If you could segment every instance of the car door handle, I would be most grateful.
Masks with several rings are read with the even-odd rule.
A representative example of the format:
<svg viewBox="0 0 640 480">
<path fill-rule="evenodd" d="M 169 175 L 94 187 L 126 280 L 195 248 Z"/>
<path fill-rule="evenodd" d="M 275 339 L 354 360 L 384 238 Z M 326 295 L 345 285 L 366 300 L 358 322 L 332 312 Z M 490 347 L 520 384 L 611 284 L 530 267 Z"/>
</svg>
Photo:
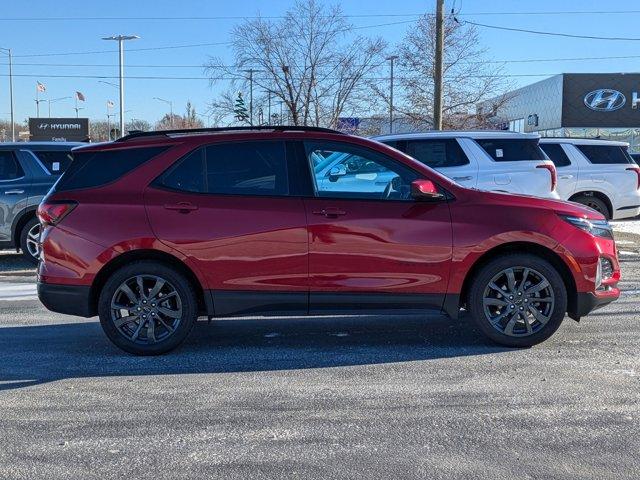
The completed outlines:
<svg viewBox="0 0 640 480">
<path fill-rule="evenodd" d="M 470 180 L 474 177 L 470 176 L 461 176 L 457 177 L 453 177 L 453 180 L 458 181 L 465 181 Z"/>
<path fill-rule="evenodd" d="M 198 209 L 198 206 L 190 203 L 188 202 L 180 202 L 176 204 L 166 204 L 165 203 L 164 208 L 168 210 L 173 210 L 178 211 L 181 213 L 188 213 L 190 212 Z"/>
<path fill-rule="evenodd" d="M 557 178 L 562 179 L 569 179 L 573 178 L 573 175 L 569 174 L 565 175 L 561 175 Z"/>
<path fill-rule="evenodd" d="M 320 215 L 324 216 L 328 218 L 335 218 L 339 216 L 346 215 L 346 211 L 333 207 L 329 207 L 318 211 L 311 212 L 315 215 Z"/>
<path fill-rule="evenodd" d="M 17 195 L 24 194 L 24 190 L 9 190 L 4 192 L 5 195 Z"/>
</svg>

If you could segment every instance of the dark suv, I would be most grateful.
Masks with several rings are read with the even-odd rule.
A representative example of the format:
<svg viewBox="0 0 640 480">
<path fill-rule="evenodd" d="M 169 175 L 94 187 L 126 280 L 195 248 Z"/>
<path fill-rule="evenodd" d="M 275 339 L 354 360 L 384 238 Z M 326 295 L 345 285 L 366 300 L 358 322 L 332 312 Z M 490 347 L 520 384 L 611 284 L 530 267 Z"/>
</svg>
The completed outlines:
<svg viewBox="0 0 640 480">
<path fill-rule="evenodd" d="M 25 258 L 34 264 L 38 263 L 40 224 L 35 214 L 39 203 L 59 177 L 65 171 L 72 159 L 70 149 L 83 144 L 79 143 L 45 142 L 22 142 L 20 143 L 0 143 L 0 248 L 14 248 L 21 249 Z"/>
<path fill-rule="evenodd" d="M 235 129 L 134 133 L 115 142 L 74 149 L 74 161 L 41 204 L 37 213 L 44 226 L 37 292 L 47 309 L 87 317 L 98 315 L 108 337 L 123 350 L 139 354 L 159 354 L 178 346 L 189 334 L 198 316 L 419 312 L 443 312 L 455 318 L 464 307 L 486 336 L 508 346 L 529 346 L 547 339 L 559 326 L 567 312 L 574 320 L 619 297 L 620 270 L 611 228 L 600 213 L 581 205 L 562 201 L 464 188 L 400 151 L 374 141 L 327 130 L 302 127 Z M 327 170 L 318 166 L 338 156 L 346 160 Z"/>
</svg>

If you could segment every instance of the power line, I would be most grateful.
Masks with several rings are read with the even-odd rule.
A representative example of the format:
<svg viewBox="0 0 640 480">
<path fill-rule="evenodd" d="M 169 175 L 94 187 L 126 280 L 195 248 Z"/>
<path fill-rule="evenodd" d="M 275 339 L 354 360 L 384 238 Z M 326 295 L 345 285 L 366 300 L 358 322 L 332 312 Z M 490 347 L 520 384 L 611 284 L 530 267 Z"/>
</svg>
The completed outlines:
<svg viewBox="0 0 640 480">
<path fill-rule="evenodd" d="M 275 15 L 267 16 L 256 15 L 252 16 L 133 16 L 129 17 L 125 16 L 95 17 L 91 16 L 61 17 L 2 17 L 0 21 L 48 22 L 67 21 L 203 21 L 226 20 L 243 20 L 262 19 L 266 20 L 285 19 L 285 15 Z M 507 11 L 455 13 L 459 16 L 492 16 L 545 15 L 557 16 L 562 15 L 604 15 L 639 14 L 640 10 L 611 10 L 605 11 L 575 10 L 573 11 Z M 434 16 L 432 13 L 390 13 L 368 14 L 345 14 L 344 18 L 380 18 Z"/>
<path fill-rule="evenodd" d="M 465 20 L 463 23 L 477 26 L 485 28 L 526 33 L 549 36 L 556 36 L 570 38 L 615 41 L 640 41 L 640 38 L 620 37 L 609 37 L 597 36 L 579 35 L 557 32 L 550 32 L 516 28 L 484 24 Z"/>
</svg>

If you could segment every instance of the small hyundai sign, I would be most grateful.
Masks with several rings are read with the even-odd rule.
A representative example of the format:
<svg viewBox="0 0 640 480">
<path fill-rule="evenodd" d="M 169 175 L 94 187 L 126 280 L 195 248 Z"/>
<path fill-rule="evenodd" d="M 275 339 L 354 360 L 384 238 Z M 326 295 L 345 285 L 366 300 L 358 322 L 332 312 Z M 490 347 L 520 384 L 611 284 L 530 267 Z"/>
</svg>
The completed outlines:
<svg viewBox="0 0 640 480">
<path fill-rule="evenodd" d="M 29 118 L 30 141 L 89 141 L 89 125 L 88 118 Z"/>
</svg>

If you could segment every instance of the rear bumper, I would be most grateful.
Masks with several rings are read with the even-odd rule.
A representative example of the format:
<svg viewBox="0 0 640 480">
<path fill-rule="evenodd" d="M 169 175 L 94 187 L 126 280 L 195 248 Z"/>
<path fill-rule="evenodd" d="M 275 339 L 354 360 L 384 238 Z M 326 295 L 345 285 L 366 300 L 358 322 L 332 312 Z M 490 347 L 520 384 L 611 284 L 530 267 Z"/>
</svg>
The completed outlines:
<svg viewBox="0 0 640 480">
<path fill-rule="evenodd" d="M 625 207 L 619 208 L 613 213 L 613 219 L 615 220 L 627 218 L 632 218 L 637 217 L 640 213 L 640 207 L 636 206 L 629 207 Z"/>
<path fill-rule="evenodd" d="M 91 307 L 90 298 L 90 286 L 84 286 L 51 284 L 38 282 L 37 289 L 39 299 L 46 308 L 54 312 L 84 317 L 91 317 L 97 315 Z"/>
<path fill-rule="evenodd" d="M 619 298 L 619 289 L 614 289 L 609 291 L 600 293 L 584 292 L 577 292 L 575 311 L 569 312 L 569 316 L 574 320 L 578 320 L 583 316 L 585 316 L 595 310 L 603 307 L 609 304 Z"/>
</svg>

